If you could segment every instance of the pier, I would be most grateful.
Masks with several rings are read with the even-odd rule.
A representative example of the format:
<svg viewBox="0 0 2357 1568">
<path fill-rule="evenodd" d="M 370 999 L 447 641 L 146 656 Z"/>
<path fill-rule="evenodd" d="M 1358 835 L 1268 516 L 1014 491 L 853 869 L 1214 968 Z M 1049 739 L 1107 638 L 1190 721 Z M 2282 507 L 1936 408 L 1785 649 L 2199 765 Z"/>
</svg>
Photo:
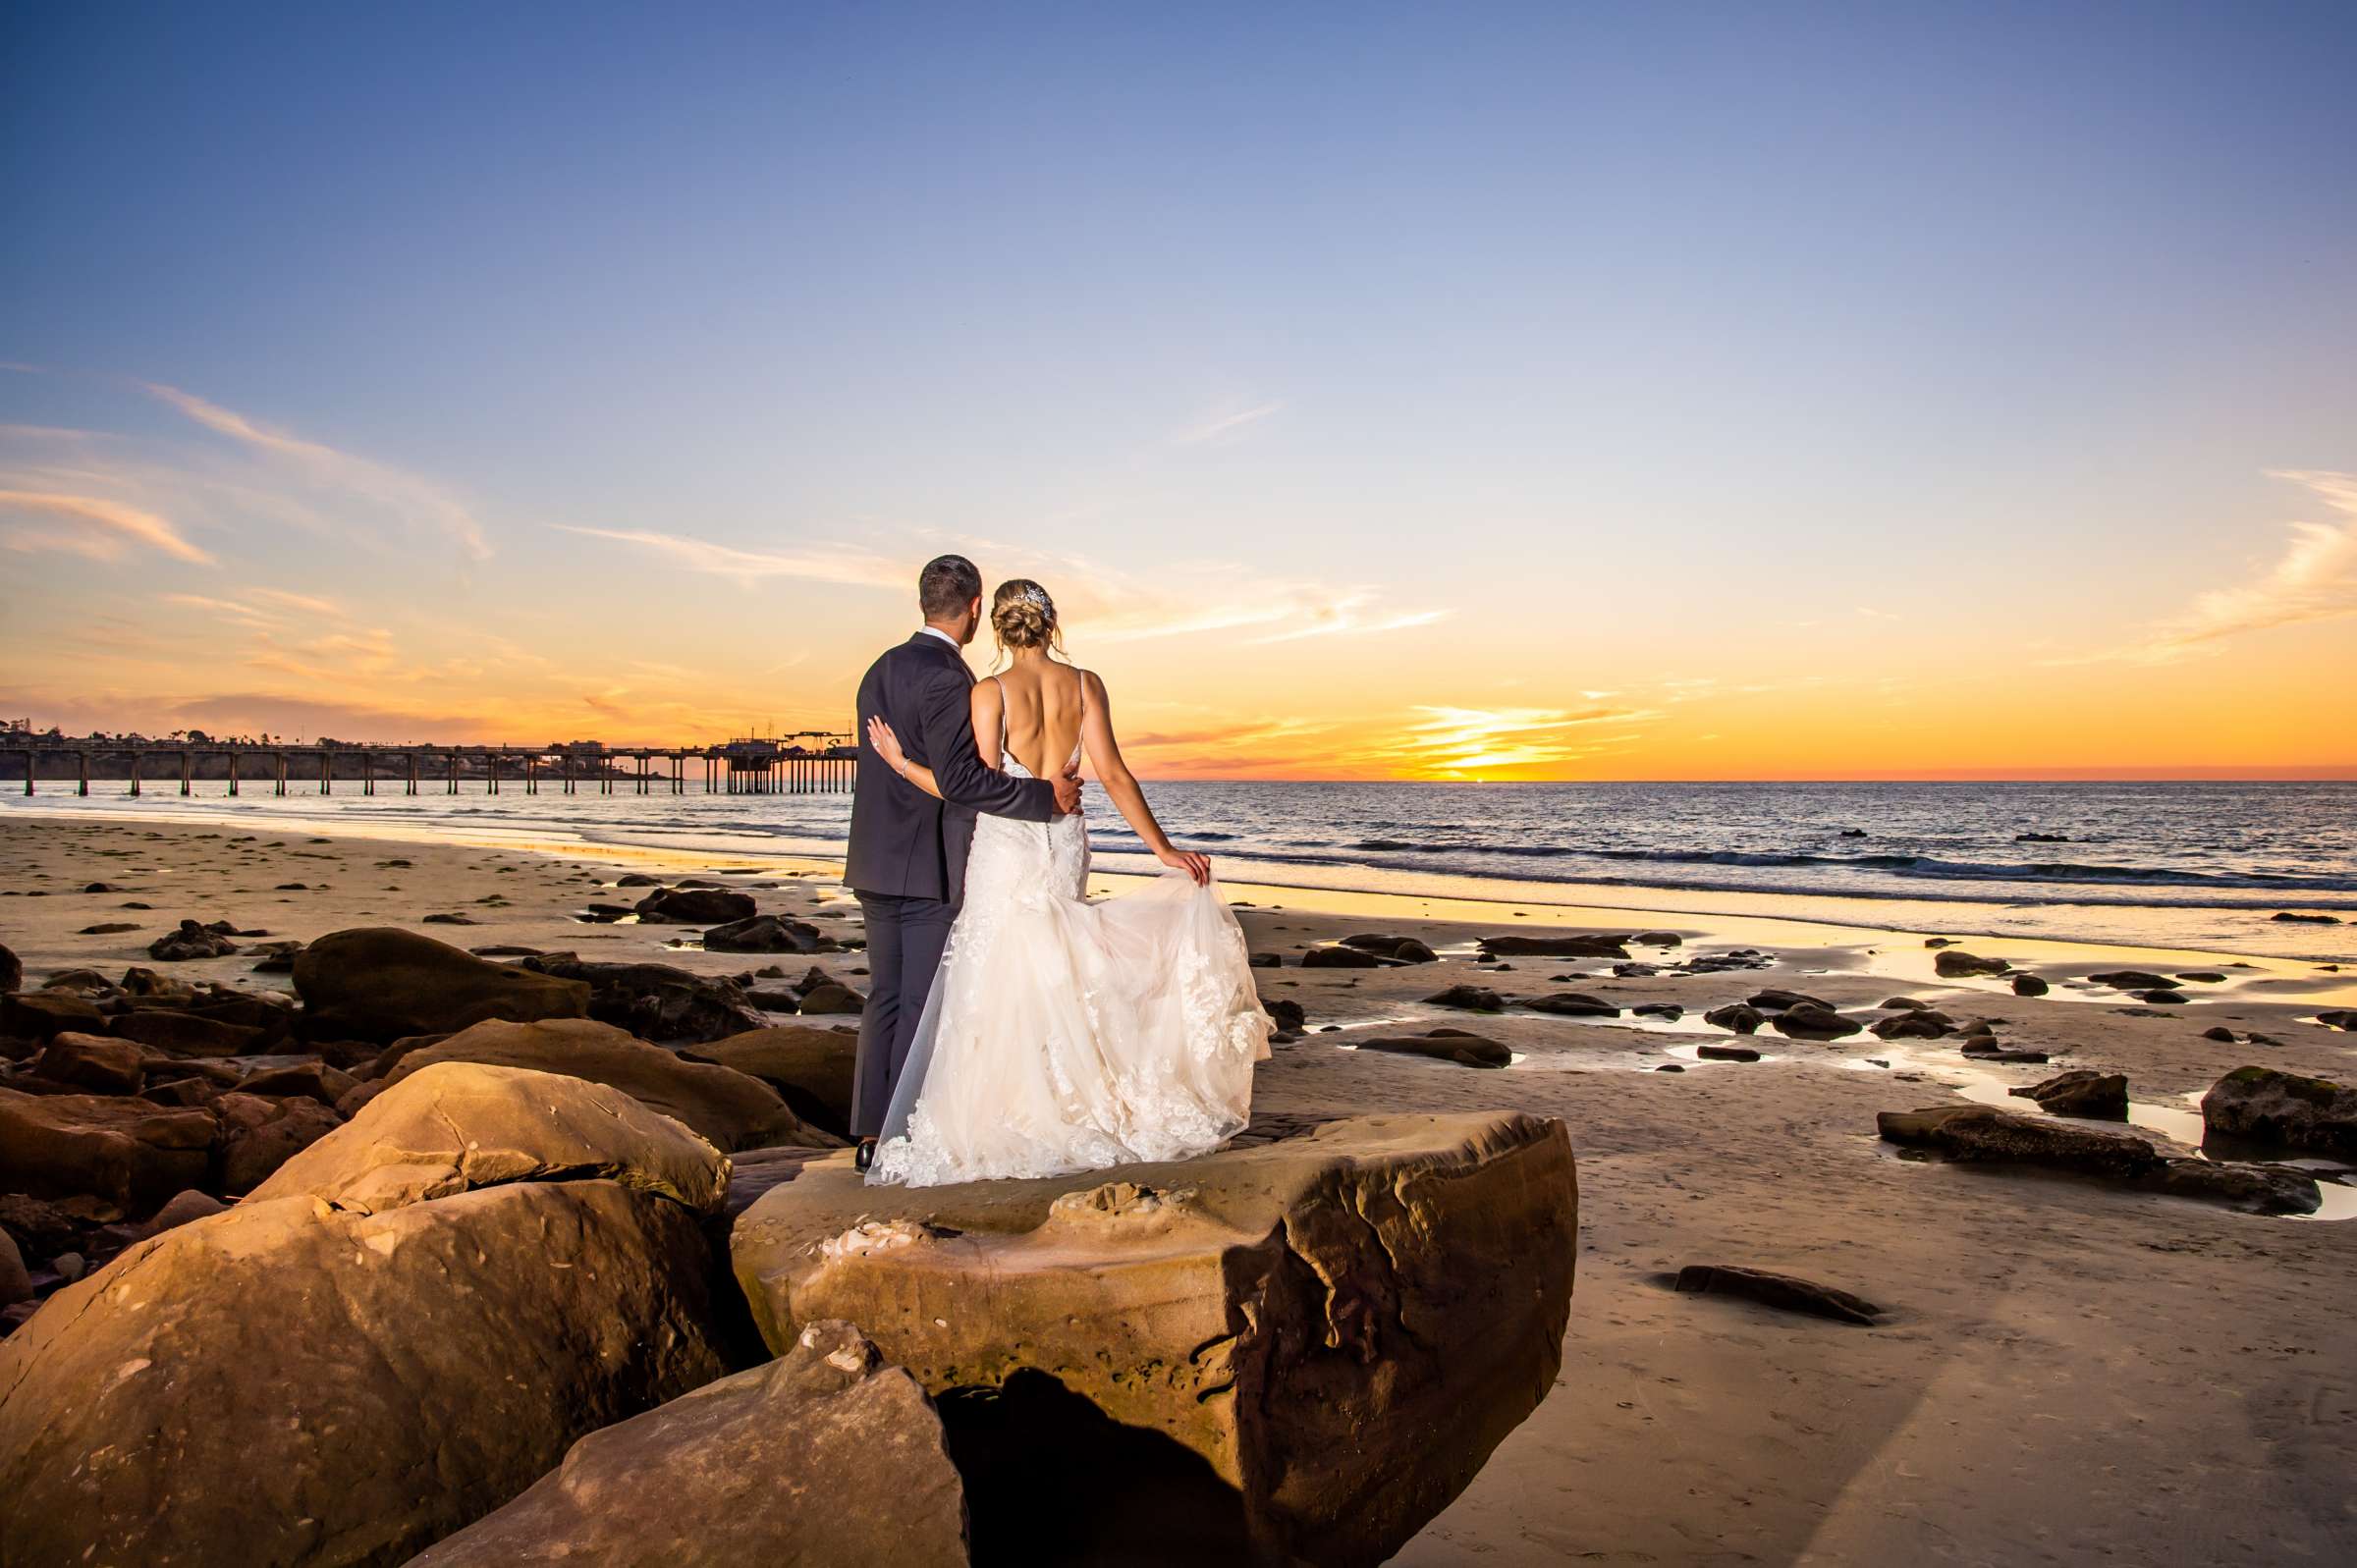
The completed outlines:
<svg viewBox="0 0 2357 1568">
<path fill-rule="evenodd" d="M 248 784 L 279 796 L 306 786 L 328 795 L 340 782 L 369 795 L 384 791 L 460 793 L 469 784 L 492 795 L 507 790 L 642 794 L 700 792 L 738 794 L 832 793 L 851 789 L 856 778 L 857 748 L 849 735 L 809 730 L 783 738 L 742 738 L 706 746 L 637 746 L 579 741 L 540 748 L 478 744 L 283 743 L 80 738 L 11 735 L 0 738 L 0 755 L 24 759 L 24 793 L 34 796 L 40 780 L 72 784 L 78 796 L 88 796 L 93 778 L 126 778 L 130 795 L 160 787 L 190 796 L 197 780 L 225 780 L 233 797 Z"/>
</svg>

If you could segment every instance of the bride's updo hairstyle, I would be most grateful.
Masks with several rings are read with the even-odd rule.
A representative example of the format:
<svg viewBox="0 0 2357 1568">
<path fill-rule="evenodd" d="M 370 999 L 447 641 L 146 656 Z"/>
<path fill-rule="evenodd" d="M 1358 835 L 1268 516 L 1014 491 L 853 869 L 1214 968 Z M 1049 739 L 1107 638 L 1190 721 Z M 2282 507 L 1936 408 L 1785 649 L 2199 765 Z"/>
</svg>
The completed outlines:
<svg viewBox="0 0 2357 1568">
<path fill-rule="evenodd" d="M 1007 580 L 996 590 L 990 621 L 997 642 L 1006 650 L 1044 647 L 1062 652 L 1061 630 L 1055 604 L 1045 589 L 1033 580 L 1019 578 Z"/>
</svg>

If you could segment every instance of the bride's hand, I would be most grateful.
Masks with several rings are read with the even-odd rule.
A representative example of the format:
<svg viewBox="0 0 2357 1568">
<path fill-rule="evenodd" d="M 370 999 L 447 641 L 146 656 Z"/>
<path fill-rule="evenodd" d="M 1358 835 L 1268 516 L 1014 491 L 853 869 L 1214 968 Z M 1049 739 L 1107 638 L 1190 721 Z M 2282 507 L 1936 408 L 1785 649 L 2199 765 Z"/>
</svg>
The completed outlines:
<svg viewBox="0 0 2357 1568">
<path fill-rule="evenodd" d="M 1157 852 L 1157 857 L 1163 864 L 1184 871 L 1197 886 L 1207 886 L 1211 878 L 1210 861 L 1208 856 L 1198 853 L 1179 850 L 1174 846 L 1166 846 Z"/>
<path fill-rule="evenodd" d="M 869 742 L 878 755 L 894 773 L 904 775 L 905 757 L 891 727 L 879 717 L 873 717 L 868 721 L 867 731 Z"/>
</svg>

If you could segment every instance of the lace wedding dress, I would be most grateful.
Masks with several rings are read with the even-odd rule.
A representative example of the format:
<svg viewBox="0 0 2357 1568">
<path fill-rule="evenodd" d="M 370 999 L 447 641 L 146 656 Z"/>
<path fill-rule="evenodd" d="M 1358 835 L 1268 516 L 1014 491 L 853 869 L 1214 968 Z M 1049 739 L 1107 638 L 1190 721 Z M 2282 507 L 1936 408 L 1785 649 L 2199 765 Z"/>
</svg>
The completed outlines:
<svg viewBox="0 0 2357 1568">
<path fill-rule="evenodd" d="M 1084 820 L 1073 814 L 1043 824 L 983 815 L 976 823 L 963 898 L 885 1123 L 868 1182 L 923 1186 L 992 1178 L 1049 1176 L 1137 1162 L 1170 1161 L 1207 1152 L 1245 1127 L 1254 1062 L 1269 1056 L 1270 1020 L 1260 1008 L 1239 925 L 1215 891 L 1173 871 L 1134 892 L 1093 902 L 1084 897 L 1090 852 Z M 1030 773 L 1009 753 L 1005 770 L 1021 778 Z"/>
</svg>

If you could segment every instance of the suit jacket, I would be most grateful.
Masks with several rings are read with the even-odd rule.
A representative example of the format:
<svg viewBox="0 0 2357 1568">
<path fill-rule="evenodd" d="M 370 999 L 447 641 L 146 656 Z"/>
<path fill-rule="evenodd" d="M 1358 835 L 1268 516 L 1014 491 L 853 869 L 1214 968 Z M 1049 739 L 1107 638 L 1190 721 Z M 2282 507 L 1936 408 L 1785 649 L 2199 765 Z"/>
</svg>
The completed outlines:
<svg viewBox="0 0 2357 1568">
<path fill-rule="evenodd" d="M 970 718 L 971 672 L 951 642 L 921 631 L 875 660 L 859 685 L 856 702 L 859 750 L 845 881 L 855 892 L 959 901 L 976 813 L 1045 822 L 1057 815 L 1053 784 L 1047 781 L 1015 778 L 986 766 L 978 755 Z M 870 717 L 882 717 L 894 730 L 908 760 L 932 768 L 944 797 L 938 799 L 896 774 L 873 750 L 866 733 Z"/>
</svg>

